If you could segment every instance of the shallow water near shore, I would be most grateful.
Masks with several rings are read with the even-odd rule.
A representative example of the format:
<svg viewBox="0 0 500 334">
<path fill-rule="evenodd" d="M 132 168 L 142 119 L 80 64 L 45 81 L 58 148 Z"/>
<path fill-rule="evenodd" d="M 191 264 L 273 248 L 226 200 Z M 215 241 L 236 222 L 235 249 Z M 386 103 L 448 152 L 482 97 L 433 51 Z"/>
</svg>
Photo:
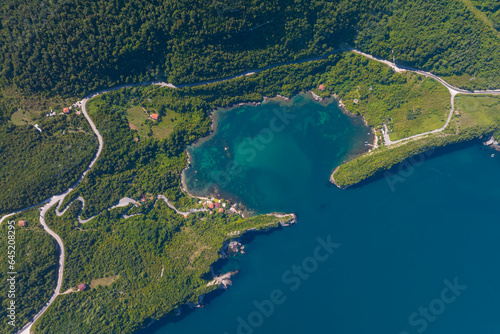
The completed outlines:
<svg viewBox="0 0 500 334">
<path fill-rule="evenodd" d="M 243 202 L 249 210 L 264 213 L 275 211 L 288 211 L 296 204 L 290 202 L 297 200 L 300 193 L 312 183 L 319 182 L 322 186 L 328 182 L 328 178 L 316 178 L 318 172 L 327 175 L 337 165 L 347 158 L 348 154 L 358 154 L 367 150 L 366 142 L 372 143 L 373 139 L 370 129 L 365 126 L 361 118 L 345 115 L 337 106 L 335 100 L 331 99 L 321 103 L 314 100 L 307 94 L 301 94 L 288 101 L 272 99 L 258 106 L 247 105 L 227 110 L 219 110 L 213 116 L 217 123 L 215 133 L 195 146 L 188 149 L 191 157 L 191 167 L 184 172 L 185 181 L 189 191 L 196 195 L 217 195 Z"/>
<path fill-rule="evenodd" d="M 219 193 L 236 198 L 256 212 L 284 211 L 298 213 L 298 224 L 270 234 L 256 236 L 246 247 L 246 254 L 231 263 L 231 269 L 238 268 L 240 273 L 233 278 L 233 286 L 205 306 L 182 319 L 151 330 L 155 334 L 178 333 L 303 333 L 320 332 L 349 334 L 380 333 L 498 333 L 500 329 L 500 271 L 497 265 L 500 259 L 500 223 L 498 205 L 500 198 L 500 155 L 491 158 L 493 151 L 479 144 L 442 155 L 431 155 L 422 162 L 396 174 L 352 189 L 340 190 L 328 183 L 330 171 L 350 154 L 365 149 L 364 143 L 371 140 L 362 122 L 341 113 L 334 104 L 321 105 L 302 95 L 288 103 L 270 103 L 255 107 L 245 106 L 219 114 L 219 128 L 212 138 L 191 150 L 192 168 L 187 171 L 186 180 L 189 190 L 201 194 L 210 190 L 209 183 L 218 183 Z M 284 109 L 297 115 L 280 131 L 274 131 L 272 140 L 266 128 L 271 129 L 270 120 Z M 268 141 L 252 143 L 260 132 Z"/>
</svg>

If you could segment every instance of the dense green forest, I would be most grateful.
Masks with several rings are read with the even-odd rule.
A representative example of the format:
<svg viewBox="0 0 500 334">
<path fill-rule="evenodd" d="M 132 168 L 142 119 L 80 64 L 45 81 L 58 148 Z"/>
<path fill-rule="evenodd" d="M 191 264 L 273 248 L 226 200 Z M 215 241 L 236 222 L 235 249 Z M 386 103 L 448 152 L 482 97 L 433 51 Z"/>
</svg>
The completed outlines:
<svg viewBox="0 0 500 334">
<path fill-rule="evenodd" d="M 33 209 L 9 218 L 0 226 L 0 268 L 0 287 L 1 303 L 0 314 L 1 320 L 0 329 L 1 333 L 13 333 L 25 325 L 32 316 L 36 314 L 50 298 L 57 284 L 58 252 L 56 243 L 44 230 L 38 221 L 38 209 Z M 15 221 L 15 238 L 16 254 L 15 258 L 16 280 L 16 327 L 7 324 L 7 303 L 11 300 L 7 298 L 9 285 L 7 281 L 8 263 L 12 259 L 8 257 L 8 236 L 9 226 L 8 221 Z M 23 227 L 18 226 L 19 219 L 27 221 L 27 226 Z"/>
<path fill-rule="evenodd" d="M 495 29 L 499 30 L 500 32 L 500 3 L 496 0 L 472 0 L 472 3 L 480 10 L 485 13 L 487 17 L 493 24 Z"/>
<path fill-rule="evenodd" d="M 300 1 L 292 3 L 282 0 L 270 0 L 264 1 L 248 0 L 224 2 L 190 1 L 163 1 L 157 0 L 145 2 L 136 0 L 96 2 L 78 0 L 70 1 L 61 0 L 48 2 L 24 1 L 5 1 L 1 7 L 2 21 L 0 36 L 0 72 L 7 81 L 33 91 L 51 91 L 56 94 L 80 94 L 124 82 L 137 82 L 154 78 L 162 78 L 174 83 L 199 81 L 234 74 L 246 68 L 262 67 L 276 62 L 325 53 L 333 47 L 353 40 L 358 20 L 371 20 L 370 10 L 382 11 L 386 4 L 374 0 Z"/>
<path fill-rule="evenodd" d="M 135 0 L 96 2 L 79 0 L 42 2 L 26 0 L 22 1 L 4 1 L 0 7 L 2 18 L 0 29 L 0 83 L 17 86 L 25 90 L 61 95 L 77 95 L 122 83 L 161 79 L 177 84 L 223 77 L 253 68 L 262 67 L 275 63 L 325 54 L 338 47 L 350 45 L 383 57 L 430 70 L 439 75 L 447 76 L 451 82 L 468 88 L 491 87 L 497 85 L 500 73 L 499 37 L 460 0 L 386 0 L 324 1 L 246 0 L 225 2 L 187 1 L 178 0 L 166 2 L 158 0 L 145 2 Z M 496 11 L 489 1 L 483 7 Z"/>
<path fill-rule="evenodd" d="M 0 165 L 0 214 L 23 208 L 40 202 L 67 189 L 71 184 L 75 182 L 89 164 L 97 149 L 97 141 L 86 119 L 81 115 L 72 114 L 41 118 L 37 122 L 42 132 L 40 133 L 34 126 L 29 124 L 16 126 L 9 122 L 0 125 L 0 150 L 1 154 Z"/>
<path fill-rule="evenodd" d="M 218 258 L 217 253 L 228 233 L 253 228 L 265 228 L 276 226 L 279 219 L 272 216 L 260 216 L 244 220 L 237 215 L 197 213 L 186 218 L 175 213 L 161 201 L 149 213 L 127 219 L 120 218 L 124 208 L 105 212 L 83 225 L 75 221 L 82 205 L 76 201 L 62 218 L 51 212 L 46 215 L 47 222 L 62 238 L 66 247 L 66 259 L 63 291 L 84 282 L 91 285 L 96 279 L 118 277 L 114 283 L 82 293 L 71 293 L 59 297 L 35 328 L 43 334 L 68 331 L 78 326 L 82 333 L 131 332 L 147 324 L 147 319 L 161 317 L 177 306 L 190 302 L 197 302 L 198 296 L 215 288 L 206 286 L 210 264 Z M 88 102 L 88 110 L 104 139 L 104 149 L 95 166 L 70 198 L 80 194 L 86 199 L 86 214 L 95 214 L 112 204 L 125 195 L 136 197 L 143 193 L 162 194 L 184 206 L 194 203 L 179 190 L 180 183 L 179 176 L 186 163 L 184 146 L 209 132 L 210 126 L 209 111 L 220 105 L 227 106 L 247 100 L 261 101 L 263 95 L 294 94 L 303 88 L 310 89 L 318 85 L 319 75 L 331 64 L 339 60 L 338 56 L 321 62 L 287 66 L 267 71 L 256 76 L 240 78 L 227 83 L 178 90 L 153 86 L 124 89 L 97 97 Z M 175 111 L 174 128 L 168 138 L 157 138 L 154 134 L 143 136 L 129 126 L 131 109 L 138 105 L 150 111 L 160 111 L 168 115 Z M 152 207 L 153 201 L 149 201 L 130 212 L 146 212 Z M 160 121 L 172 122 L 167 116 Z"/>
<path fill-rule="evenodd" d="M 467 7 L 461 0 L 404 0 L 391 2 L 393 10 L 391 16 L 384 17 L 381 21 L 374 25 L 361 30 L 357 38 L 357 46 L 366 51 L 390 60 L 428 70 L 437 75 L 441 76 L 450 83 L 467 89 L 498 88 L 500 69 L 500 61 L 499 35 L 472 12 Z"/>
</svg>

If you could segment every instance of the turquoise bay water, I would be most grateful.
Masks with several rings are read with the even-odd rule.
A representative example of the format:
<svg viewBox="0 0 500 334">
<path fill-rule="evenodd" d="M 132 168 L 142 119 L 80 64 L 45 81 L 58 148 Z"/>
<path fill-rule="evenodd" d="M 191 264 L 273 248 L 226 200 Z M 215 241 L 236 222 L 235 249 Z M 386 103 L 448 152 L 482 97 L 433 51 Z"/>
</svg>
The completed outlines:
<svg viewBox="0 0 500 334">
<path fill-rule="evenodd" d="M 185 174 L 186 182 L 191 192 L 202 195 L 209 193 L 240 200 L 250 209 L 260 212 L 285 211 L 294 211 L 301 193 L 313 184 L 323 186 L 328 183 L 328 177 L 318 178 L 319 173 L 328 173 L 346 158 L 348 154 L 355 154 L 365 150 L 365 141 L 372 142 L 373 138 L 361 119 L 344 115 L 337 107 L 335 103 L 323 104 L 314 101 L 307 95 L 300 95 L 288 102 L 272 100 L 259 106 L 244 106 L 236 109 L 219 111 L 215 115 L 218 125 L 214 135 L 188 150 L 192 158 L 191 167 Z"/>
<path fill-rule="evenodd" d="M 221 114 L 219 128 L 214 136 L 192 151 L 192 166 L 186 178 L 191 189 L 202 193 L 214 179 L 213 171 L 229 171 L 218 190 L 228 196 L 234 196 L 258 212 L 282 211 L 298 213 L 298 222 L 295 226 L 255 237 L 246 247 L 247 253 L 229 264 L 240 269 L 230 288 L 203 308 L 189 314 L 177 322 L 170 322 L 149 332 L 158 334 L 175 333 L 310 333 L 315 332 L 351 334 L 380 333 L 396 334 L 419 333 L 500 333 L 500 269 L 500 233 L 498 204 L 500 199 L 500 158 L 490 156 L 493 152 L 481 145 L 473 145 L 443 154 L 433 153 L 422 162 L 396 174 L 398 178 L 381 178 L 358 188 L 340 190 L 327 184 L 331 169 L 343 161 L 350 152 L 363 150 L 365 141 L 371 141 L 362 123 L 342 114 L 334 105 L 324 106 L 300 96 L 292 105 L 267 104 L 256 107 L 243 107 Z M 274 138 L 251 154 L 239 145 L 247 139 L 256 139 L 259 132 L 268 127 L 276 111 L 284 108 L 296 115 L 283 130 L 274 132 Z"/>
</svg>

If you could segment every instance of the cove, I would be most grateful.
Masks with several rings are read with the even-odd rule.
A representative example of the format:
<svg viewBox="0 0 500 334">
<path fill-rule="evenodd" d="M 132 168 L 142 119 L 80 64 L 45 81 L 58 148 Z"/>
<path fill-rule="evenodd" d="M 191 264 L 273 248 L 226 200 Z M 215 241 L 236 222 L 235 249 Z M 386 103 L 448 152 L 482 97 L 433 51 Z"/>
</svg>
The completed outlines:
<svg viewBox="0 0 500 334">
<path fill-rule="evenodd" d="M 191 149 L 191 164 L 186 181 L 190 191 L 202 194 L 217 189 L 222 194 L 232 196 L 257 212 L 284 211 L 298 214 L 297 225 L 268 234 L 257 235 L 246 246 L 246 254 L 227 264 L 240 270 L 231 287 L 203 308 L 158 327 L 149 328 L 149 333 L 163 334 L 170 333 L 304 333 L 319 332 L 348 334 L 381 333 L 407 334 L 412 333 L 498 333 L 500 329 L 500 272 L 498 265 L 500 258 L 500 221 L 498 205 L 500 198 L 500 159 L 482 145 L 472 145 L 431 154 L 411 168 L 395 172 L 401 182 L 391 184 L 384 176 L 354 189 L 341 190 L 328 184 L 330 170 L 356 152 L 365 149 L 364 142 L 370 140 L 365 127 L 337 110 L 334 104 L 320 105 L 302 95 L 289 103 L 275 102 L 255 107 L 245 106 L 221 113 L 216 134 Z M 254 139 L 262 129 L 269 127 L 269 119 L 274 117 L 273 108 L 294 108 L 295 102 L 298 106 L 297 115 L 284 130 L 275 134 L 275 138 L 248 163 L 246 154 L 237 155 L 237 148 L 246 138 Z M 210 177 L 210 171 L 232 171 L 235 165 L 232 161 L 240 162 L 240 168 L 223 187 Z M 318 108 L 314 111 L 303 111 L 309 108 Z"/>
<path fill-rule="evenodd" d="M 228 110 L 219 110 L 213 115 L 216 126 L 214 134 L 188 149 L 191 159 L 191 167 L 185 171 L 184 177 L 187 188 L 193 194 L 204 196 L 209 194 L 216 195 L 242 202 L 252 212 L 265 213 L 273 211 L 287 211 L 294 212 L 295 202 L 305 188 L 318 186 L 317 181 L 322 186 L 328 183 L 328 175 L 334 167 L 353 154 L 359 154 L 367 150 L 366 142 L 373 142 L 373 136 L 360 118 L 346 115 L 337 107 L 337 103 L 332 98 L 323 103 L 316 102 L 307 94 L 301 94 L 288 101 L 274 99 L 268 100 L 257 106 L 246 105 Z M 320 173 L 327 177 L 321 179 L 316 176 Z"/>
</svg>

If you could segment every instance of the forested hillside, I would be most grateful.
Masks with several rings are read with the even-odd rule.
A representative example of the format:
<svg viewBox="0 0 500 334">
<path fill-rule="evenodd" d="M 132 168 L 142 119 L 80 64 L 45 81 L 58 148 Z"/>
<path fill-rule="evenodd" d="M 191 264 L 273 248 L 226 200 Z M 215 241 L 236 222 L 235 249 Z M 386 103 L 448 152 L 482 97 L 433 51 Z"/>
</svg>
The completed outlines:
<svg viewBox="0 0 500 334">
<path fill-rule="evenodd" d="M 483 22 L 460 0 L 405 0 L 397 2 L 391 17 L 386 17 L 375 26 L 362 29 L 357 41 L 357 45 L 368 52 L 404 64 L 428 70 L 442 77 L 453 85 L 471 89 L 500 88 L 500 40 L 496 31 Z"/>
<path fill-rule="evenodd" d="M 374 0 L 300 1 L 270 0 L 264 1 L 248 0 L 223 2 L 215 1 L 161 1 L 115 0 L 107 1 L 59 0 L 51 2 L 25 1 L 6 1 L 2 7 L 0 72 L 13 83 L 34 91 L 51 91 L 58 94 L 78 94 L 114 85 L 119 82 L 134 82 L 154 78 L 163 78 L 174 83 L 197 81 L 232 74 L 247 68 L 260 67 L 273 63 L 314 54 L 322 54 L 333 46 L 351 42 L 354 38 L 358 20 L 369 20 L 371 10 L 382 11 L 384 3 Z"/>
<path fill-rule="evenodd" d="M 77 180 L 89 164 L 97 149 L 97 140 L 84 116 L 72 115 L 59 115 L 52 117 L 45 117 L 37 122 L 42 132 L 40 132 L 32 125 L 25 125 L 15 126 L 10 123 L 6 125 L 0 125 L 0 150 L 1 154 L 0 165 L 0 214 L 6 213 L 39 203 L 51 196 L 61 193 Z"/>
<path fill-rule="evenodd" d="M 344 45 L 354 46 L 390 59 L 394 56 L 397 60 L 434 71 L 441 75 L 457 77 L 450 79 L 465 87 L 490 87 L 499 81 L 499 65 L 498 37 L 459 0 L 362 0 L 308 1 L 264 0 L 218 1 L 184 0 L 162 1 L 115 0 L 105 1 L 62 0 L 43 2 L 30 0 L 10 1 L 1 4 L 0 43 L 0 71 L 2 80 L 28 90 L 63 95 L 79 95 L 101 88 L 127 82 L 137 82 L 150 79 L 162 79 L 174 83 L 192 82 L 234 74 L 246 69 L 261 67 L 277 62 L 320 55 Z M 486 9 L 496 12 L 491 4 L 484 0 Z"/>
<path fill-rule="evenodd" d="M 499 30 L 500 32 L 500 2 L 496 0 L 474 0 L 473 2 L 475 6 L 486 14 L 487 18 L 493 22 L 495 29 Z"/>
</svg>

